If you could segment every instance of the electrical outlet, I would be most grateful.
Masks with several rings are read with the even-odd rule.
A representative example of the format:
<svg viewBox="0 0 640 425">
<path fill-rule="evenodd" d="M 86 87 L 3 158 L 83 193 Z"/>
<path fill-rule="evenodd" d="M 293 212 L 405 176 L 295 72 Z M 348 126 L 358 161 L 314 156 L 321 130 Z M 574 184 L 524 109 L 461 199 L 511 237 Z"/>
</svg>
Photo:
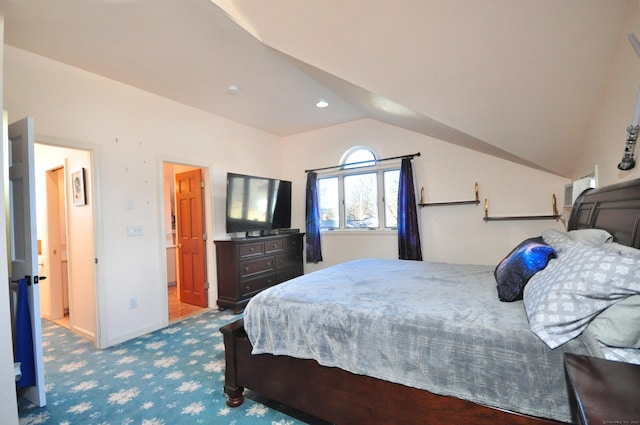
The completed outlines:
<svg viewBox="0 0 640 425">
<path fill-rule="evenodd" d="M 137 298 L 135 297 L 131 297 L 130 300 L 129 305 L 130 309 L 136 309 L 137 307 Z"/>
</svg>

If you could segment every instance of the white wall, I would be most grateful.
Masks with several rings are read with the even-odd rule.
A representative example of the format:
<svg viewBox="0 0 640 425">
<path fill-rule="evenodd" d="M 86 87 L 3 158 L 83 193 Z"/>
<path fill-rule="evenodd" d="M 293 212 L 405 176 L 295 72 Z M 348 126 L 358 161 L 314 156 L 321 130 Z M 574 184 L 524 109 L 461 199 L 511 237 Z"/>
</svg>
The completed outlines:
<svg viewBox="0 0 640 425">
<path fill-rule="evenodd" d="M 640 177 L 640 165 L 629 171 L 621 171 L 616 167 L 622 159 L 627 136 L 626 128 L 632 124 L 640 83 L 640 58 L 631 45 L 627 37 L 630 32 L 640 38 L 640 3 L 632 2 L 629 6 L 623 26 L 620 31 L 618 43 L 610 69 L 604 95 L 597 113 L 593 120 L 586 139 L 580 152 L 575 153 L 581 157 L 575 173 L 576 178 L 590 173 L 594 169 L 594 165 L 598 164 L 599 185 L 602 186 Z M 636 143 L 635 160 L 640 164 L 640 144 Z"/>
<path fill-rule="evenodd" d="M 243 172 L 264 175 L 281 175 L 276 137 L 80 70 L 5 45 L 4 99 L 12 121 L 28 115 L 35 118 L 36 141 L 67 143 L 73 147 L 84 148 L 94 151 L 93 175 L 95 191 L 91 197 L 96 213 L 96 243 L 94 256 L 98 259 L 97 272 L 98 316 L 97 337 L 100 346 L 108 346 L 159 328 L 166 324 L 166 266 L 163 206 L 161 202 L 163 189 L 162 164 L 164 160 L 206 167 L 207 188 L 208 232 L 212 235 L 207 252 L 211 284 L 209 304 L 215 308 L 216 295 L 213 238 L 226 236 L 224 232 L 225 176 L 227 171 Z M 143 236 L 129 237 L 126 232 L 127 225 L 143 226 Z M 138 307 L 130 310 L 129 299 L 137 297 Z"/>
<path fill-rule="evenodd" d="M 542 230 L 549 228 L 564 229 L 563 224 L 554 220 L 532 221 L 484 222 L 484 198 L 489 197 L 489 215 L 552 215 L 552 194 L 556 195 L 560 209 L 567 179 L 518 165 L 370 119 L 364 119 L 283 139 L 283 150 L 288 157 L 283 166 L 284 174 L 295 177 L 294 190 L 295 199 L 304 199 L 305 179 L 304 169 L 319 168 L 338 164 L 342 155 L 352 146 L 363 145 L 371 148 L 382 158 L 421 152 L 412 162 L 415 175 L 417 193 L 424 186 L 426 202 L 474 200 L 474 183 L 478 181 L 481 203 L 478 207 L 473 205 L 421 208 L 419 212 L 423 256 L 425 260 L 461 263 L 496 264 L 518 243 L 526 238 L 539 235 Z M 397 258 L 397 235 L 393 231 L 382 235 L 367 231 L 354 237 L 344 232 L 326 232 L 322 233 L 323 264 L 306 266 L 307 272 L 349 259 L 368 257 Z M 294 227 L 304 228 L 304 202 L 294 202 Z"/>
</svg>

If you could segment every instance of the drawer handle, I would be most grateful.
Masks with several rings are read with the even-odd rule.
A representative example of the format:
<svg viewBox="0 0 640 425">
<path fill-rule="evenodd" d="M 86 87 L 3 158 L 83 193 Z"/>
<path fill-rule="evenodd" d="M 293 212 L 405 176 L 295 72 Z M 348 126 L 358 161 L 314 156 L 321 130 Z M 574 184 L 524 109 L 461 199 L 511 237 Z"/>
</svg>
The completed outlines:
<svg viewBox="0 0 640 425">
<path fill-rule="evenodd" d="M 277 247 L 277 245 L 276 244 L 272 244 L 272 249 L 278 248 Z"/>
<path fill-rule="evenodd" d="M 271 267 L 271 262 L 267 262 L 266 265 L 269 267 Z"/>
<path fill-rule="evenodd" d="M 244 271 L 247 272 L 250 270 L 249 267 L 244 267 Z"/>
<path fill-rule="evenodd" d="M 252 247 L 250 247 L 249 250 L 249 252 L 253 253 L 254 252 L 254 248 Z"/>
<path fill-rule="evenodd" d="M 248 292 L 250 290 L 250 286 L 248 284 L 245 288 L 246 291 Z"/>
</svg>

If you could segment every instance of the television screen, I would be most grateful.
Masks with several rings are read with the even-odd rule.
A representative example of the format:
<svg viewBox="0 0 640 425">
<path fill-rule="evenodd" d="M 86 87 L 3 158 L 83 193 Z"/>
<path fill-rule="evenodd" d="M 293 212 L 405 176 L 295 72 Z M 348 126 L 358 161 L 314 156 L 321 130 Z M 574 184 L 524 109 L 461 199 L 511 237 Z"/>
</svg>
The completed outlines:
<svg viewBox="0 0 640 425">
<path fill-rule="evenodd" d="M 290 181 L 259 177 L 233 173 L 227 173 L 227 196 L 226 233 L 262 231 L 267 230 L 290 228 L 291 224 L 291 188 L 292 184 Z"/>
</svg>

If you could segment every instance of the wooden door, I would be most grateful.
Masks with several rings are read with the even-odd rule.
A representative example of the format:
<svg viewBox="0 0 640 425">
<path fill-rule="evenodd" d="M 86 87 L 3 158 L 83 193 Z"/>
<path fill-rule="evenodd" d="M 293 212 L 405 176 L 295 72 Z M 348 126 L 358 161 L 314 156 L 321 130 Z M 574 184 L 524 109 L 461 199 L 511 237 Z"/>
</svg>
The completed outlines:
<svg viewBox="0 0 640 425">
<path fill-rule="evenodd" d="M 10 277 L 13 281 L 27 277 L 31 283 L 27 288 L 33 347 L 33 355 L 35 375 L 35 385 L 25 388 L 22 394 L 26 399 L 39 406 L 46 404 L 41 322 L 37 248 L 35 189 L 34 146 L 34 124 L 32 118 L 27 118 L 9 125 L 9 145 L 8 154 L 9 178 L 10 230 L 9 235 L 11 264 Z"/>
<path fill-rule="evenodd" d="M 49 267 L 47 280 L 50 291 L 49 297 L 50 301 L 48 309 L 50 313 L 50 318 L 54 320 L 63 318 L 68 311 L 69 305 L 67 262 L 66 223 L 65 194 L 65 167 L 60 167 L 46 172 L 47 208 L 48 234 L 47 232 L 48 241 Z"/>
<path fill-rule="evenodd" d="M 208 286 L 206 268 L 206 238 L 204 226 L 203 187 L 202 172 L 201 168 L 186 172 L 176 174 L 176 202 L 178 269 L 178 280 L 180 301 L 186 303 L 202 307 L 208 307 L 207 294 Z"/>
</svg>

